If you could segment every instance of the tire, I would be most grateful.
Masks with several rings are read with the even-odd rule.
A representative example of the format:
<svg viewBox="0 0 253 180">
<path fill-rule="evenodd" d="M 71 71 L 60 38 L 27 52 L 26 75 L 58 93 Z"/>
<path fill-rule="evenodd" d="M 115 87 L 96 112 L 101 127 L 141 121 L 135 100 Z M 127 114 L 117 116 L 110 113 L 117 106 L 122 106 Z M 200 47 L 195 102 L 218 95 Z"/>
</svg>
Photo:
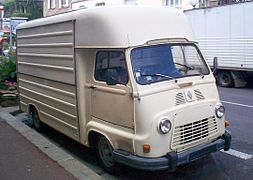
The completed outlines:
<svg viewBox="0 0 253 180">
<path fill-rule="evenodd" d="M 35 129 L 39 132 L 41 132 L 43 128 L 41 127 L 43 127 L 42 123 L 39 118 L 38 113 L 35 107 L 32 107 L 31 110 L 30 115 L 31 113 L 32 122 Z"/>
<path fill-rule="evenodd" d="M 113 148 L 108 140 L 103 136 L 98 136 L 97 139 L 97 146 L 96 146 L 98 158 L 99 158 L 99 162 L 104 169 L 108 172 L 112 174 L 115 174 L 116 170 L 117 163 L 115 161 L 113 157 Z"/>
<path fill-rule="evenodd" d="M 218 71 L 217 78 L 218 84 L 222 87 L 233 87 L 234 85 L 234 80 L 230 72 L 228 71 L 220 71 L 219 73 Z"/>
</svg>

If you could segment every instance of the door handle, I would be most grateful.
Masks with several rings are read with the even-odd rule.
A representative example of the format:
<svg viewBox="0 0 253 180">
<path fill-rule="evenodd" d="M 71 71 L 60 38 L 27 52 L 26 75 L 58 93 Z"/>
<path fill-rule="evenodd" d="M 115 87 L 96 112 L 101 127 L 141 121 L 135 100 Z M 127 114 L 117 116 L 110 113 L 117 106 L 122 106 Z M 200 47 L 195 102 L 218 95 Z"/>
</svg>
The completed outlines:
<svg viewBox="0 0 253 180">
<path fill-rule="evenodd" d="M 93 85 L 90 86 L 91 89 L 95 89 L 97 87 Z"/>
</svg>

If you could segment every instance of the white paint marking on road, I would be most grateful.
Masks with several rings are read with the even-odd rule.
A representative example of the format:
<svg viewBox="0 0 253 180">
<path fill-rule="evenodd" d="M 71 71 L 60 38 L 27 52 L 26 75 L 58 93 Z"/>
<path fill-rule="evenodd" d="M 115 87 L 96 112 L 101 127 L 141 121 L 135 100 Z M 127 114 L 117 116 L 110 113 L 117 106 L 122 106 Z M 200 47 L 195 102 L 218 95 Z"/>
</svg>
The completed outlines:
<svg viewBox="0 0 253 180">
<path fill-rule="evenodd" d="M 253 156 L 249 154 L 244 153 L 231 149 L 227 151 L 221 150 L 221 152 L 234 156 L 245 160 L 251 159 Z"/>
<path fill-rule="evenodd" d="M 221 101 L 221 102 L 229 104 L 238 105 L 236 106 L 241 106 L 249 108 L 253 108 L 253 106 L 249 105 L 248 105 L 237 103 L 226 101 Z"/>
</svg>

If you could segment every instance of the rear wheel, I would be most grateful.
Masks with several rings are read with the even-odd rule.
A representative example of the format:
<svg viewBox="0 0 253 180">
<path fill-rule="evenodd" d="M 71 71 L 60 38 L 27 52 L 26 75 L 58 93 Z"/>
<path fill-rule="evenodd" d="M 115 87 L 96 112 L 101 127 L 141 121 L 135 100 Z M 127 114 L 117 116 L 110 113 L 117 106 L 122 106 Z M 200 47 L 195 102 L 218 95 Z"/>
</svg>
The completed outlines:
<svg viewBox="0 0 253 180">
<path fill-rule="evenodd" d="M 234 80 L 230 72 L 228 71 L 220 71 L 219 73 L 218 71 L 217 78 L 218 84 L 223 87 L 230 87 L 234 86 Z"/>
<path fill-rule="evenodd" d="M 100 163 L 106 171 L 111 172 L 109 173 L 114 173 L 115 171 L 116 163 L 113 157 L 113 148 L 108 140 L 103 136 L 98 136 L 97 141 L 97 152 L 99 159 Z"/>
<path fill-rule="evenodd" d="M 42 129 L 42 124 L 39 118 L 38 113 L 35 107 L 32 107 L 31 109 L 31 113 L 30 113 L 32 118 L 32 122 L 34 126 L 37 131 L 41 131 Z"/>
</svg>

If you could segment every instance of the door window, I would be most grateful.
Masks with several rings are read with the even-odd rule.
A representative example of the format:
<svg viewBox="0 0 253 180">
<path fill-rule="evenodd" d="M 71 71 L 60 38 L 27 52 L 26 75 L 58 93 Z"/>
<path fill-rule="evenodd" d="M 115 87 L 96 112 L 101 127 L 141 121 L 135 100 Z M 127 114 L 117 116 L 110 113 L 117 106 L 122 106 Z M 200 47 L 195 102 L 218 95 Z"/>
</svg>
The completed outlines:
<svg viewBox="0 0 253 180">
<path fill-rule="evenodd" d="M 128 79 L 129 79 L 126 66 L 125 57 L 124 53 L 120 51 L 100 51 L 97 54 L 96 59 L 95 76 L 95 80 L 105 82 L 109 85 L 113 85 L 120 84 L 126 85 L 128 83 Z"/>
</svg>

